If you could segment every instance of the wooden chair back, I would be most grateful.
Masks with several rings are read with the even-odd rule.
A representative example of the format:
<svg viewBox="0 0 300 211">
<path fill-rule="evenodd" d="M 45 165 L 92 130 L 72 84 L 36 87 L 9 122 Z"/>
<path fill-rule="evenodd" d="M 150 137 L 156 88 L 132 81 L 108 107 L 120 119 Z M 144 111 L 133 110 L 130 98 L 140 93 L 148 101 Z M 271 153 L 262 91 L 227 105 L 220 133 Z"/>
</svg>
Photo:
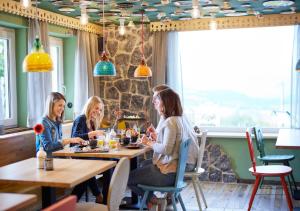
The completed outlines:
<svg viewBox="0 0 300 211">
<path fill-rule="evenodd" d="M 265 156 L 264 145 L 264 141 L 263 136 L 262 129 L 258 127 L 254 127 L 253 129 L 254 131 L 254 135 L 256 142 L 258 152 L 259 150 L 260 156 L 261 158 Z"/>
<path fill-rule="evenodd" d="M 128 158 L 121 158 L 118 163 L 115 169 L 114 170 L 109 187 L 107 202 L 108 207 L 109 211 L 119 211 L 119 207 L 124 196 L 126 189 L 128 181 L 130 167 L 130 163 Z"/>
<path fill-rule="evenodd" d="M 253 128 L 247 128 L 246 133 L 246 137 L 248 145 L 248 147 L 249 151 L 252 164 L 252 166 L 255 173 L 256 171 L 256 161 L 254 151 L 252 137 L 251 137 L 253 133 Z"/>
<path fill-rule="evenodd" d="M 176 178 L 175 183 L 175 187 L 177 187 L 178 188 L 183 186 L 184 182 L 183 182 L 185 170 L 187 158 L 188 156 L 188 151 L 189 145 L 191 141 L 192 140 L 188 139 L 186 140 L 182 140 L 182 143 L 180 145 L 179 154 L 177 170 Z"/>
<path fill-rule="evenodd" d="M 200 140 L 201 142 L 199 144 L 198 159 L 197 162 L 197 166 L 196 171 L 201 167 L 204 155 L 205 148 L 207 137 L 207 131 L 203 131 L 201 136 L 201 140 Z"/>
<path fill-rule="evenodd" d="M 63 199 L 48 207 L 42 210 L 45 211 L 75 211 L 76 209 L 77 196 L 72 195 Z"/>
</svg>

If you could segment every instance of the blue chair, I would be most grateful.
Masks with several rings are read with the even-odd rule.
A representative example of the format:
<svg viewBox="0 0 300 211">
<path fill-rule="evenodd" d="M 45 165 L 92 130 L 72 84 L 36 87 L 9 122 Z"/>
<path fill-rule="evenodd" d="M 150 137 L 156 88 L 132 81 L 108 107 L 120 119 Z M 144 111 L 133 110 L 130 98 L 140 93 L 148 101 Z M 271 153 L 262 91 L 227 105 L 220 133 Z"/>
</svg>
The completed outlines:
<svg viewBox="0 0 300 211">
<path fill-rule="evenodd" d="M 176 203 L 175 198 L 178 198 L 180 203 L 183 210 L 186 211 L 184 204 L 181 197 L 180 192 L 186 187 L 186 183 L 183 181 L 184 177 L 185 170 L 188 151 L 188 148 L 191 140 L 189 139 L 188 139 L 181 142 L 179 152 L 179 157 L 177 169 L 176 178 L 174 186 L 163 187 L 151 186 L 143 185 L 139 184 L 138 187 L 142 188 L 145 192 L 143 196 L 142 202 L 139 210 L 142 211 L 149 193 L 151 191 L 157 191 L 163 193 L 169 193 L 171 194 L 173 209 L 175 211 L 177 211 Z"/>
</svg>

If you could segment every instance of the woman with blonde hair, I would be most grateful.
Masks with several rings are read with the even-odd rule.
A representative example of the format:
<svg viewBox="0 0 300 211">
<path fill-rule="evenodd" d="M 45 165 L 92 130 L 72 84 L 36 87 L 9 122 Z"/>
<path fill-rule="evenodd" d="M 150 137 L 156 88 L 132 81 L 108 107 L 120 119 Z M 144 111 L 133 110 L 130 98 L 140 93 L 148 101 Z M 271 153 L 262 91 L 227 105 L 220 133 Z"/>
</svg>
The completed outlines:
<svg viewBox="0 0 300 211">
<path fill-rule="evenodd" d="M 96 139 L 97 136 L 104 135 L 104 131 L 99 130 L 104 114 L 104 105 L 102 100 L 97 96 L 93 96 L 89 98 L 84 107 L 82 114 L 77 117 L 74 122 L 72 128 L 72 132 L 71 137 L 79 137 L 85 140 Z M 96 198 L 96 203 L 103 203 L 103 198 L 98 185 L 95 177 L 93 177 L 87 181 L 76 186 L 72 192 L 72 194 L 76 195 L 78 200 L 79 200 L 85 191 L 87 186 L 90 188 L 93 194 Z"/>
<path fill-rule="evenodd" d="M 72 131 L 72 137 L 79 137 L 85 140 L 94 139 L 98 136 L 102 135 L 105 133 L 101 130 L 97 130 L 99 129 L 104 115 L 104 105 L 102 100 L 97 96 L 93 96 L 88 99 L 88 100 L 84 107 L 82 114 L 78 116 L 75 120 L 73 124 Z"/>
</svg>

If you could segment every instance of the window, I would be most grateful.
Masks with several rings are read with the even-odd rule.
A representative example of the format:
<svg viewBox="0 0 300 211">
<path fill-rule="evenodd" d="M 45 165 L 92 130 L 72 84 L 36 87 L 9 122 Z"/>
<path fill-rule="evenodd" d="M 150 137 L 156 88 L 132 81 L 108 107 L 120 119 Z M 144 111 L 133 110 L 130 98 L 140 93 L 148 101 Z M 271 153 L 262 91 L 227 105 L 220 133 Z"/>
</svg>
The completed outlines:
<svg viewBox="0 0 300 211">
<path fill-rule="evenodd" d="M 0 27 L 0 119 L 3 119 L 3 126 L 13 126 L 17 125 L 17 111 L 16 90 L 16 80 L 15 59 L 16 61 L 15 54 L 15 34 L 14 30 Z"/>
<path fill-rule="evenodd" d="M 251 28 L 243 29 L 234 29 L 211 31 L 179 32 L 179 42 L 181 54 L 184 110 L 191 122 L 202 127 L 213 127 L 215 131 L 221 130 L 222 131 L 238 131 L 242 128 L 257 125 L 267 129 L 290 127 L 291 68 L 292 66 L 294 30 L 294 26 L 286 26 L 282 27 Z"/>
<path fill-rule="evenodd" d="M 65 93 L 64 92 L 63 79 L 63 40 L 58 38 L 52 37 L 50 37 L 50 52 L 53 63 L 53 67 L 54 67 L 52 74 L 52 91 Z"/>
</svg>

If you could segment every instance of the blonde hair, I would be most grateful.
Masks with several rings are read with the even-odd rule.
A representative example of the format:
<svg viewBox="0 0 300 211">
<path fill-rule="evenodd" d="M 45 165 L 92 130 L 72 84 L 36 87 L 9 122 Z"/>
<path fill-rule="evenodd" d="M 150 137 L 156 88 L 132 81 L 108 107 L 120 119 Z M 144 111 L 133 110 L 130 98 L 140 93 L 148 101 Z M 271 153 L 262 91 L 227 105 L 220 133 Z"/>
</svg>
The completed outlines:
<svg viewBox="0 0 300 211">
<path fill-rule="evenodd" d="M 102 100 L 97 96 L 93 96 L 89 98 L 84 107 L 82 112 L 86 117 L 86 123 L 88 128 L 92 130 L 90 122 L 93 121 L 95 128 L 96 129 L 100 127 L 102 120 L 104 116 L 104 104 Z M 91 110 L 99 103 L 102 108 L 100 113 L 95 120 L 91 118 L 90 114 Z"/>
<path fill-rule="evenodd" d="M 66 103 L 66 100 L 64 96 L 61 93 L 57 92 L 51 92 L 48 96 L 46 101 L 45 110 L 44 116 L 48 116 L 50 119 L 54 119 L 53 108 L 55 103 L 59 101 L 60 100 L 64 100 Z M 64 118 L 64 110 L 61 115 L 61 117 L 56 117 L 56 121 L 58 121 L 62 123 Z"/>
</svg>

